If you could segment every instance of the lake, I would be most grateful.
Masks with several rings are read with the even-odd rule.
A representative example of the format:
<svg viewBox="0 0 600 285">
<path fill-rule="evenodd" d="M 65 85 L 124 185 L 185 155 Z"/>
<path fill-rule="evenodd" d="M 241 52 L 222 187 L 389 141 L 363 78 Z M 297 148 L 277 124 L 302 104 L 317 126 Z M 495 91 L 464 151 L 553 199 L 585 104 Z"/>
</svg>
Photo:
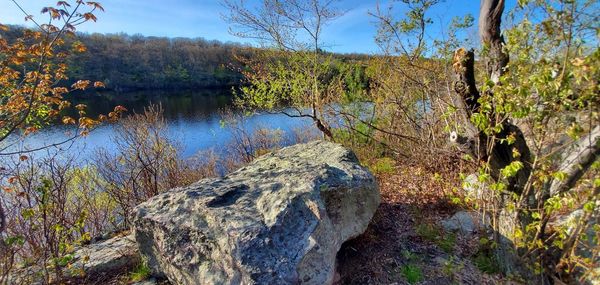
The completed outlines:
<svg viewBox="0 0 600 285">
<path fill-rule="evenodd" d="M 144 108 L 152 104 L 161 104 L 163 108 L 169 136 L 181 144 L 184 157 L 189 157 L 201 151 L 212 150 L 219 152 L 232 138 L 232 131 L 227 125 L 223 125 L 221 111 L 232 106 L 232 95 L 230 89 L 205 89 L 207 90 L 165 91 L 144 91 L 123 93 L 105 92 L 100 94 L 80 95 L 72 100 L 73 104 L 83 103 L 88 106 L 88 114 L 93 117 L 99 114 L 107 114 L 117 105 L 121 105 L 128 109 L 128 113 L 137 112 L 143 112 Z M 93 156 L 97 148 L 102 147 L 110 151 L 114 150 L 114 146 L 111 140 L 115 131 L 114 125 L 104 124 L 92 131 L 89 135 L 77 139 L 71 143 L 61 145 L 58 150 L 65 154 L 75 155 L 77 161 L 84 162 Z M 22 139 L 16 136 L 12 137 L 11 145 L 5 152 L 23 149 L 32 149 L 66 140 L 75 128 L 68 126 L 58 125 L 43 129 L 35 134 Z M 259 128 L 279 129 L 289 134 L 294 128 L 315 128 L 310 119 L 290 118 L 281 114 L 255 114 L 248 117 L 244 127 L 248 132 Z M 46 151 L 39 151 L 33 155 L 45 155 Z"/>
</svg>

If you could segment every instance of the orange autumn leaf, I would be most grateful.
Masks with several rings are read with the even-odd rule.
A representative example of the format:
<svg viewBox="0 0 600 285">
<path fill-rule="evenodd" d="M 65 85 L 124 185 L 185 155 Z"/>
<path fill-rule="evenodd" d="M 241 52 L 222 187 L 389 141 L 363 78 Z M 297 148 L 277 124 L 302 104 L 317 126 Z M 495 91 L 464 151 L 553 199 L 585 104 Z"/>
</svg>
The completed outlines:
<svg viewBox="0 0 600 285">
<path fill-rule="evenodd" d="M 87 117 L 83 117 L 79 119 L 80 128 L 84 129 L 88 129 L 98 124 L 98 121 L 92 119 Z"/>
<path fill-rule="evenodd" d="M 82 16 L 88 21 L 91 20 L 95 22 L 97 21 L 97 19 L 95 15 L 91 13 L 86 13 Z"/>
<path fill-rule="evenodd" d="M 79 80 L 71 86 L 74 89 L 84 90 L 90 85 L 90 81 L 88 80 Z"/>
<path fill-rule="evenodd" d="M 33 133 L 37 131 L 37 128 L 33 126 L 26 128 L 24 134 L 27 135 Z"/>
<path fill-rule="evenodd" d="M 63 101 L 59 104 L 58 109 L 61 110 L 62 110 L 71 106 L 71 103 L 68 101 Z"/>
<path fill-rule="evenodd" d="M 82 44 L 82 43 L 78 41 L 78 42 L 73 43 L 73 49 L 78 52 L 83 52 L 87 51 L 87 50 L 86 46 Z"/>
<path fill-rule="evenodd" d="M 8 178 L 8 183 L 13 184 L 16 182 L 17 182 L 18 178 L 18 177 L 14 176 Z"/>
<path fill-rule="evenodd" d="M 104 11 L 104 9 L 100 4 L 100 3 L 92 1 L 88 1 L 87 3 L 86 1 L 86 4 L 91 6 L 95 8 L 93 9 L 98 9 L 102 11 Z"/>
<path fill-rule="evenodd" d="M 70 7 L 72 6 L 67 2 L 65 1 L 58 1 L 57 4 L 57 6 Z"/>
<path fill-rule="evenodd" d="M 128 110 L 123 106 L 119 105 L 114 108 L 114 112 L 121 113 L 121 112 L 125 112 Z"/>
<path fill-rule="evenodd" d="M 62 120 L 63 124 L 67 124 L 66 125 L 70 124 L 74 124 L 77 122 L 74 119 L 68 116 L 64 116 Z"/>
</svg>

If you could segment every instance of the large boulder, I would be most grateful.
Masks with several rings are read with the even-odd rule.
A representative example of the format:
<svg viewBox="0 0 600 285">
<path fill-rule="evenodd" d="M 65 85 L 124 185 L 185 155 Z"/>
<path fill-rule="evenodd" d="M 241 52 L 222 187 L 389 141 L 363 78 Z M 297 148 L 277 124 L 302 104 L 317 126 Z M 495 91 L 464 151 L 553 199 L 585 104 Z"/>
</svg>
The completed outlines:
<svg viewBox="0 0 600 285">
<path fill-rule="evenodd" d="M 257 159 L 251 164 L 223 178 L 202 180 L 188 187 L 174 189 L 153 198 L 137 207 L 134 212 L 134 232 L 141 254 L 145 257 L 154 274 L 166 276 L 173 284 L 331 284 L 334 279 L 336 254 L 344 242 L 357 236 L 364 232 L 380 202 L 380 195 L 374 177 L 364 168 L 360 166 L 354 154 L 340 145 L 322 141 L 318 141 L 285 148 Z"/>
</svg>

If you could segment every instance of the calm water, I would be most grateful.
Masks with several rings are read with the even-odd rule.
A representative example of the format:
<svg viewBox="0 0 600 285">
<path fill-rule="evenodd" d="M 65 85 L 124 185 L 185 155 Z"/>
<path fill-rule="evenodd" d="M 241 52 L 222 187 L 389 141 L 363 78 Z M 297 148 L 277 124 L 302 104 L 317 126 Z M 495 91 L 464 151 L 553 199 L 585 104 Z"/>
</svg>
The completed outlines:
<svg viewBox="0 0 600 285">
<path fill-rule="evenodd" d="M 230 90 L 201 90 L 197 91 L 183 91 L 155 92 L 149 91 L 125 93 L 105 93 L 101 95 L 86 95 L 72 101 L 76 103 L 84 103 L 88 105 L 88 115 L 107 114 L 115 105 L 122 105 L 132 112 L 143 112 L 144 107 L 160 103 L 163 108 L 169 135 L 181 144 L 184 156 L 189 157 L 200 151 L 211 150 L 220 151 L 232 138 L 232 131 L 227 125 L 223 126 L 222 121 L 221 111 L 231 105 L 231 97 Z M 75 155 L 77 161 L 85 161 L 94 155 L 96 148 L 103 147 L 110 151 L 115 149 L 111 139 L 114 135 L 115 126 L 106 124 L 99 127 L 85 137 L 79 138 L 71 143 L 60 146 L 60 152 Z M 247 118 L 244 128 L 250 131 L 259 128 L 279 129 L 288 133 L 297 128 L 313 128 L 311 120 L 291 118 L 278 114 L 256 114 Z M 65 126 L 54 126 L 42 130 L 37 133 L 22 140 L 14 138 L 10 150 L 31 149 L 63 141 L 71 135 L 74 128 Z M 43 156 L 46 151 L 36 153 Z"/>
</svg>

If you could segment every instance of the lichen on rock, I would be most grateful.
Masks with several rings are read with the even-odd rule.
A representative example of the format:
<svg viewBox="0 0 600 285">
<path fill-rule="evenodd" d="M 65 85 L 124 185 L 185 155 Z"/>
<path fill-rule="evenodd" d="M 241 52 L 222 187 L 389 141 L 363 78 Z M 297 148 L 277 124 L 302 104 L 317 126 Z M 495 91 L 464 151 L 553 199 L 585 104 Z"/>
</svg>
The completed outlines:
<svg viewBox="0 0 600 285">
<path fill-rule="evenodd" d="M 333 282 L 335 270 L 335 257 L 343 242 L 360 235 L 366 229 L 380 202 L 380 194 L 374 177 L 359 164 L 355 155 L 340 145 L 322 141 L 292 146 L 261 157 L 249 165 L 222 178 L 202 180 L 188 187 L 174 189 L 153 198 L 137 207 L 134 214 L 134 233 L 142 255 L 146 257 L 154 274 L 166 276 L 174 284 L 328 284 Z"/>
</svg>

